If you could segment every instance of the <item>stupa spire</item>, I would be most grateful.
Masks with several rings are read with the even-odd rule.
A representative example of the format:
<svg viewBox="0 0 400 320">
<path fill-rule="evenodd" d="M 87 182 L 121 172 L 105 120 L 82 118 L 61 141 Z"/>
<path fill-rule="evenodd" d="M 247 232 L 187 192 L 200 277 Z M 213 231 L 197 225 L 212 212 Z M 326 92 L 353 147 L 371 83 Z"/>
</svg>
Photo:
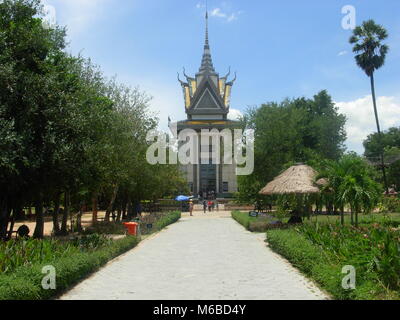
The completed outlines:
<svg viewBox="0 0 400 320">
<path fill-rule="evenodd" d="M 207 8 L 205 17 L 206 23 L 205 41 L 204 50 L 201 66 L 199 72 L 202 73 L 215 73 L 215 71 L 212 60 L 210 47 L 209 40 L 209 21 L 208 10 Z"/>
</svg>

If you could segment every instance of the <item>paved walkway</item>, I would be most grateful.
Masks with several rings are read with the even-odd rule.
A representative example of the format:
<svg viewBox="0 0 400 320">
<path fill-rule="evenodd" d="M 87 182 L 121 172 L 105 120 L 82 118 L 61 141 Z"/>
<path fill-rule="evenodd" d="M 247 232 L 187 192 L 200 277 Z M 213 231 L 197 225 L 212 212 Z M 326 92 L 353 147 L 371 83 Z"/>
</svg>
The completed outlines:
<svg viewBox="0 0 400 320">
<path fill-rule="evenodd" d="M 180 221 L 158 234 L 142 242 L 139 246 L 108 264 L 102 269 L 60 298 L 70 300 L 106 300 L 110 299 L 139 300 L 243 300 L 284 300 L 288 299 L 301 300 L 327 299 L 326 295 L 304 277 L 286 261 L 266 247 L 264 234 L 256 234 L 248 232 L 231 218 L 228 212 L 204 216 L 200 213 L 195 213 L 195 217 L 184 216 Z"/>
</svg>

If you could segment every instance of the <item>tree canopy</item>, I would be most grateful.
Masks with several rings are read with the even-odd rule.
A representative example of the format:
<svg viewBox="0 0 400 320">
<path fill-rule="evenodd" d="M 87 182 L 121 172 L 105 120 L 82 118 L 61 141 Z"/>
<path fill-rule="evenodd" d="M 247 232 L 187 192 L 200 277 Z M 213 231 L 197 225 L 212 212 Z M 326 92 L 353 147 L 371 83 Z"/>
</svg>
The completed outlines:
<svg viewBox="0 0 400 320">
<path fill-rule="evenodd" d="M 0 3 L 0 189 L 0 239 L 5 237 L 10 214 L 18 214 L 22 207 L 35 207 L 37 220 L 35 237 L 43 237 L 43 207 L 63 200 L 67 213 L 70 205 L 78 210 L 83 203 L 90 203 L 93 197 L 103 196 L 108 199 L 109 208 L 113 208 L 116 199 L 121 198 L 125 206 L 137 201 L 161 197 L 169 193 L 164 180 L 169 181 L 176 189 L 185 190 L 186 186 L 176 166 L 155 167 L 146 162 L 146 133 L 158 126 L 158 119 L 149 109 L 150 97 L 139 89 L 120 84 L 114 79 L 107 79 L 99 68 L 88 59 L 72 56 L 66 52 L 65 29 L 58 26 L 49 26 L 43 23 L 42 7 L 39 0 L 5 0 Z M 66 229 L 65 216 L 62 229 Z"/>
<path fill-rule="evenodd" d="M 344 145 L 346 138 L 346 133 L 344 128 L 346 120 L 345 116 L 339 113 L 327 91 L 321 91 L 311 99 L 302 98 L 292 99 L 287 99 L 281 103 L 268 103 L 256 108 L 250 108 L 243 118 L 243 126 L 255 130 L 255 170 L 251 176 L 239 177 L 239 200 L 252 202 L 261 201 L 265 198 L 258 195 L 259 190 L 275 177 L 289 164 L 300 162 L 306 162 L 317 159 L 339 159 L 345 150 Z"/>
</svg>

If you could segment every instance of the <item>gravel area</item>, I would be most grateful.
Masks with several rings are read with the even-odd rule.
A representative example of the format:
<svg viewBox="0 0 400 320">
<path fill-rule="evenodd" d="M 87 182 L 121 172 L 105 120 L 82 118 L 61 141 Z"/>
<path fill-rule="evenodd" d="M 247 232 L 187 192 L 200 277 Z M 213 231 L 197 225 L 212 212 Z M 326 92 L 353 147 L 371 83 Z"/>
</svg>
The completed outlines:
<svg viewBox="0 0 400 320">
<path fill-rule="evenodd" d="M 163 231 L 145 240 L 134 249 L 116 259 L 61 297 L 65 300 L 230 300 L 311 300 L 330 299 L 326 295 L 282 258 L 267 247 L 264 234 L 255 234 L 247 231 L 230 217 L 227 212 L 203 216 L 199 213 L 192 217 L 186 215 L 177 223 L 170 226 Z"/>
</svg>

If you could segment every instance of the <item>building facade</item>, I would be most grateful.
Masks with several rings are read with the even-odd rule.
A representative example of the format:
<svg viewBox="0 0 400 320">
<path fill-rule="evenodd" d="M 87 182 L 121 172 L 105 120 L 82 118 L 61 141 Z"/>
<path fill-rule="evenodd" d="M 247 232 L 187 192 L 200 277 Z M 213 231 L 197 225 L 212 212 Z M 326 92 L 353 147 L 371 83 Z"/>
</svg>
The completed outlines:
<svg viewBox="0 0 400 320">
<path fill-rule="evenodd" d="M 233 80 L 229 80 L 230 72 L 224 77 L 220 77 L 213 65 L 209 41 L 208 26 L 208 14 L 206 14 L 206 32 L 204 48 L 201 65 L 198 73 L 193 78 L 184 73 L 186 81 L 179 80 L 182 86 L 187 119 L 174 124 L 176 126 L 178 134 L 183 130 L 188 129 L 194 130 L 199 134 L 204 130 L 222 131 L 228 129 L 232 130 L 239 127 L 239 123 L 228 119 L 230 108 L 231 91 L 236 79 L 236 74 Z M 218 143 L 206 146 L 199 143 L 198 164 L 192 164 L 181 166 L 183 172 L 186 178 L 192 193 L 196 196 L 213 195 L 219 198 L 230 198 L 238 189 L 236 171 L 236 165 L 233 161 L 227 164 L 223 162 L 223 155 L 220 163 L 214 163 L 216 149 L 218 144 L 224 145 L 222 139 Z M 205 147 L 210 149 L 204 150 Z"/>
</svg>

